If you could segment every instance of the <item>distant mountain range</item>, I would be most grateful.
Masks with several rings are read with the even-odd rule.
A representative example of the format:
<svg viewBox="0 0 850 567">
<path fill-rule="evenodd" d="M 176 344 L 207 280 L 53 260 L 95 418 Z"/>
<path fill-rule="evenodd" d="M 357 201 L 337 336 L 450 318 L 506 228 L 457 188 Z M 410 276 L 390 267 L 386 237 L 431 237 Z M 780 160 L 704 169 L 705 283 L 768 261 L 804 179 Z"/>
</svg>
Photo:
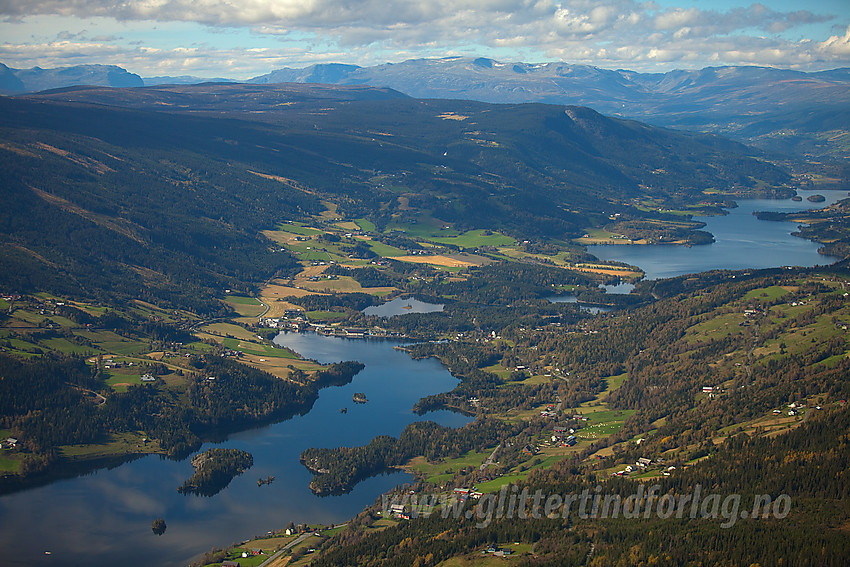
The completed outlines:
<svg viewBox="0 0 850 567">
<path fill-rule="evenodd" d="M 7 94 L 14 94 L 43 91 L 51 89 L 82 85 L 90 85 L 116 87 L 141 87 L 145 84 L 141 77 L 117 66 L 111 65 L 82 65 L 62 68 L 44 69 L 38 67 L 20 70 L 10 68 L 0 62 L 0 93 Z"/>
<path fill-rule="evenodd" d="M 310 83 L 387 87 L 416 98 L 464 99 L 495 103 L 539 102 L 590 107 L 603 114 L 641 120 L 654 125 L 721 134 L 772 151 L 797 157 L 808 156 L 850 159 L 850 67 L 813 73 L 762 67 L 718 67 L 692 71 L 678 70 L 665 73 L 642 73 L 563 63 L 506 63 L 484 58 L 421 59 L 369 67 L 340 64 L 321 64 L 299 69 L 284 68 L 247 80 L 247 84 Z M 226 79 L 207 79 L 189 76 L 142 78 L 115 66 L 90 65 L 56 69 L 15 70 L 0 65 L 0 93 L 13 94 L 79 85 L 127 87 L 233 81 Z"/>
<path fill-rule="evenodd" d="M 316 65 L 301 69 L 284 68 L 249 80 L 248 83 L 315 82 L 335 84 L 364 84 L 389 87 L 417 98 L 454 98 L 496 103 L 538 102 L 589 106 L 605 114 L 628 115 L 638 112 L 669 113 L 684 100 L 695 109 L 715 108 L 718 102 L 746 107 L 749 111 L 764 112 L 778 104 L 823 102 L 832 103 L 850 103 L 850 68 L 811 73 L 762 67 L 720 67 L 691 71 L 678 70 L 665 73 L 641 73 L 624 70 L 608 70 L 590 66 L 561 63 L 530 64 L 526 63 L 505 63 L 483 58 L 475 59 L 455 57 L 440 59 L 422 59 L 370 67 L 336 64 Z"/>
<path fill-rule="evenodd" d="M 678 70 L 665 73 L 642 73 L 563 63 L 528 64 L 499 62 L 491 59 L 452 58 L 424 59 L 367 67 L 336 64 L 317 65 L 301 69 L 281 69 L 248 81 L 253 83 L 318 82 L 337 84 L 365 84 L 388 87 L 418 98 L 455 98 L 497 103 L 538 102 L 586 106 L 608 115 L 641 120 L 654 125 L 722 134 L 770 150 L 796 156 L 850 158 L 850 68 L 811 73 L 763 67 L 718 67 L 692 71 Z"/>
</svg>

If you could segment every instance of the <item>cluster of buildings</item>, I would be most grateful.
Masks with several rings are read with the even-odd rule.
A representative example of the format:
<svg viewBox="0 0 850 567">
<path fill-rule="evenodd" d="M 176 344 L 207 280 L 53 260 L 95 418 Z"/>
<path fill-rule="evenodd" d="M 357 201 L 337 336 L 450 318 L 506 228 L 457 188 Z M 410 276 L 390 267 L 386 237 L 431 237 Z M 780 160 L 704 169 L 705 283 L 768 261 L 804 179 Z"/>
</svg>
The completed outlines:
<svg viewBox="0 0 850 567">
<path fill-rule="evenodd" d="M 131 367 L 136 364 L 132 361 L 120 361 L 110 358 L 103 360 L 103 369 L 116 369 L 121 368 L 126 365 L 126 366 Z"/>
<path fill-rule="evenodd" d="M 573 446 L 577 444 L 577 439 L 574 434 L 575 433 L 575 429 L 560 425 L 553 428 L 552 441 L 554 443 L 560 443 L 564 446 Z"/>
<path fill-rule="evenodd" d="M 801 402 L 793 402 L 787 406 L 787 416 L 795 416 L 806 408 L 805 404 Z M 784 412 L 778 409 L 773 410 L 774 415 L 778 415 Z M 822 408 L 820 406 L 816 406 L 816 409 L 820 410 Z"/>
<path fill-rule="evenodd" d="M 554 410 L 554 405 L 549 405 L 546 409 L 539 412 L 541 417 L 554 418 L 558 417 L 558 412 Z"/>
<path fill-rule="evenodd" d="M 403 333 L 387 330 L 379 327 L 365 328 L 346 327 L 321 323 L 314 323 L 307 320 L 299 311 L 295 311 L 298 315 L 294 318 L 261 318 L 258 323 L 264 327 L 279 329 L 283 331 L 302 332 L 314 332 L 321 335 L 351 338 L 407 338 Z"/>
<path fill-rule="evenodd" d="M 484 493 L 467 488 L 456 488 L 452 490 L 452 495 L 464 502 L 470 498 L 475 499 L 479 499 Z"/>
<path fill-rule="evenodd" d="M 632 465 L 627 465 L 624 469 L 611 473 L 611 476 L 627 476 L 634 472 L 645 470 L 653 464 L 653 460 L 645 457 L 641 457 Z M 661 472 L 665 476 L 670 476 L 670 473 L 677 467 L 673 466 L 669 466 Z M 663 459 L 660 458 L 654 463 L 658 465 L 663 464 Z"/>
<path fill-rule="evenodd" d="M 410 515 L 406 510 L 405 505 L 401 504 L 393 504 L 390 508 L 390 513 L 393 518 L 399 519 L 410 520 Z"/>
<path fill-rule="evenodd" d="M 503 557 L 512 555 L 513 551 L 509 549 L 500 548 L 499 546 L 489 546 L 487 549 L 482 551 L 482 555 L 491 554 L 496 557 Z"/>
<path fill-rule="evenodd" d="M 527 444 L 522 448 L 521 453 L 526 456 L 532 456 L 538 453 L 539 452 L 539 448 L 535 446 L 530 444 Z"/>
</svg>

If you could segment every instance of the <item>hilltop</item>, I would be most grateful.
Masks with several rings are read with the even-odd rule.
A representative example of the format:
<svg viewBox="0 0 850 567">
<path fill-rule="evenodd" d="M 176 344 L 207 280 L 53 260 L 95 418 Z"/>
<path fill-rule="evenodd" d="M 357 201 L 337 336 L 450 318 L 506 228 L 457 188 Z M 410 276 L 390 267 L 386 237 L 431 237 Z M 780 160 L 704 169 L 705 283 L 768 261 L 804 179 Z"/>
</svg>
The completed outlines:
<svg viewBox="0 0 850 567">
<path fill-rule="evenodd" d="M 850 91 L 850 68 L 814 72 L 751 66 L 710 67 L 697 70 L 675 70 L 663 73 L 647 73 L 558 62 L 535 63 L 499 61 L 487 58 L 443 57 L 364 67 L 341 63 L 318 64 L 303 68 L 281 68 L 245 81 L 252 84 L 311 83 L 346 85 L 366 85 L 391 88 L 412 97 L 474 100 L 495 103 L 539 103 L 587 106 L 607 115 L 639 120 L 660 126 L 719 134 L 797 159 L 809 156 L 847 161 Z M 0 92 L 15 94 L 78 85 L 128 87 L 234 81 L 228 78 L 166 77 L 141 78 L 118 67 L 90 65 L 53 69 L 0 69 Z"/>
</svg>

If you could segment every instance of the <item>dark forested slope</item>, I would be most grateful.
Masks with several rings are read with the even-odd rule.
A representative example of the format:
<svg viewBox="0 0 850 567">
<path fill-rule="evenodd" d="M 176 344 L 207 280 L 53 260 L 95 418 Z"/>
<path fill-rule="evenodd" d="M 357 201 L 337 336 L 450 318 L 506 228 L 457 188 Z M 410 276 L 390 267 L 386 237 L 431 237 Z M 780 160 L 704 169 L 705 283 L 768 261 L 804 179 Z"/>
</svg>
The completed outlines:
<svg viewBox="0 0 850 567">
<path fill-rule="evenodd" d="M 343 216 L 371 218 L 378 226 L 413 209 L 461 228 L 499 228 L 519 235 L 574 236 L 595 219 L 616 211 L 639 217 L 653 214 L 633 205 L 641 198 L 658 198 L 671 203 L 703 202 L 705 190 L 787 191 L 787 173 L 750 155 L 748 148 L 720 138 L 678 133 L 633 122 L 610 119 L 584 108 L 537 105 L 502 106 L 460 101 L 424 101 L 405 98 L 392 91 L 341 87 L 205 85 L 148 89 L 68 89 L 29 97 L 0 99 L 0 176 L 7 205 L 0 213 L 3 252 L 0 286 L 14 290 L 49 289 L 93 295 L 104 291 L 168 299 L 189 290 L 199 299 L 223 288 L 251 285 L 293 268 L 293 259 L 258 234 L 279 222 L 318 214 L 332 201 Z M 393 183 L 375 181 L 379 173 Z"/>
</svg>

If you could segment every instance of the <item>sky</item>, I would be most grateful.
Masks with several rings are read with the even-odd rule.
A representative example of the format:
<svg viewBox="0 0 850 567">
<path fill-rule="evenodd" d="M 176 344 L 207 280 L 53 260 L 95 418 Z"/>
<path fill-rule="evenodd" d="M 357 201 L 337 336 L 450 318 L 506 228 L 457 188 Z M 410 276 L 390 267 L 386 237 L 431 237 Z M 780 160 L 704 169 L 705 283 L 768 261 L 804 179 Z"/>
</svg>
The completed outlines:
<svg viewBox="0 0 850 567">
<path fill-rule="evenodd" d="M 538 63 L 556 61 L 646 72 L 659 72 L 724 65 L 757 65 L 809 71 L 850 67 L 850 0 L 766 0 L 762 3 L 728 0 L 145 0 L 0 0 L 0 62 L 17 69 L 63 67 L 84 64 L 112 64 L 145 77 L 186 75 L 243 80 L 285 67 L 298 68 L 313 64 L 335 62 L 367 66 L 418 58 L 456 56 L 487 57 L 506 62 Z"/>
</svg>

